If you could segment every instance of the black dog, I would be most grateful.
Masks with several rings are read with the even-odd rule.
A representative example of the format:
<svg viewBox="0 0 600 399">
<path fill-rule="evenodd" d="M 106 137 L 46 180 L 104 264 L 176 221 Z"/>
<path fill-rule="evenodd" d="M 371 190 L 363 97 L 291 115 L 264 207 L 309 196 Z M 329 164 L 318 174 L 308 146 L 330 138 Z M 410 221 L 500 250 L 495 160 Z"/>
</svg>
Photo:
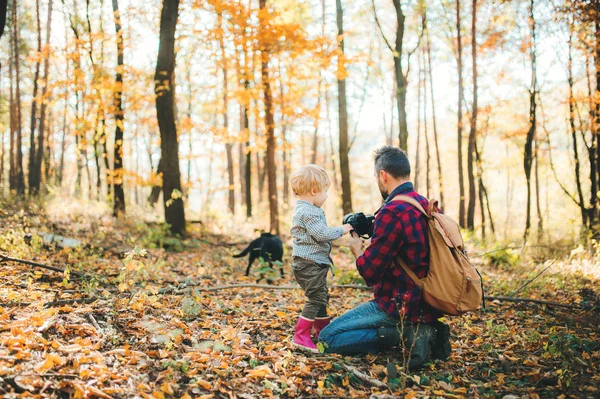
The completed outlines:
<svg viewBox="0 0 600 399">
<path fill-rule="evenodd" d="M 253 262 L 256 258 L 261 258 L 273 269 L 273 262 L 282 262 L 283 250 L 283 244 L 279 237 L 270 233 L 262 233 L 260 237 L 251 242 L 246 249 L 245 249 L 239 254 L 232 256 L 236 258 L 244 257 L 250 253 L 248 266 L 245 275 L 248 276 Z M 284 276 L 283 267 L 282 264 L 280 270 L 282 278 Z"/>
</svg>

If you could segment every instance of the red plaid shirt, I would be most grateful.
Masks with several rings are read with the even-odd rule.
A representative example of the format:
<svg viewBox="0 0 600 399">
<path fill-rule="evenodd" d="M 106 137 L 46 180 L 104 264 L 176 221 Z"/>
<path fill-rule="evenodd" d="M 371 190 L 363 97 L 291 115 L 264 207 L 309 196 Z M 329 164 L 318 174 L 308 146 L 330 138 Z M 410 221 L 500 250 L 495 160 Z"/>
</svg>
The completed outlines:
<svg viewBox="0 0 600 399">
<path fill-rule="evenodd" d="M 414 198 L 421 203 L 425 209 L 428 204 L 428 200 L 414 191 L 412 183 L 408 182 L 396 188 L 388 197 L 385 204 L 376 215 L 371 243 L 356 261 L 357 269 L 368 285 L 374 288 L 374 301 L 387 313 L 398 318 L 402 315 L 411 322 L 423 322 L 430 323 L 443 315 L 423 301 L 421 291 L 399 264 L 395 258 L 399 255 L 420 279 L 426 277 L 429 269 L 429 254 L 428 227 L 426 219 L 413 205 L 400 201 L 389 202 L 396 196 L 402 194 Z"/>
</svg>

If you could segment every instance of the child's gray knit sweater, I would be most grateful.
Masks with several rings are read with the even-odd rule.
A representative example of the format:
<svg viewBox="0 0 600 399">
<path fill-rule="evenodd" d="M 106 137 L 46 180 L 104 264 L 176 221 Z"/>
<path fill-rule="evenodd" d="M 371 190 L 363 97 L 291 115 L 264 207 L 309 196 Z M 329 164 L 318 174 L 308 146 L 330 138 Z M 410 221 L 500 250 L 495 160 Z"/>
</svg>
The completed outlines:
<svg viewBox="0 0 600 399">
<path fill-rule="evenodd" d="M 293 250 L 292 255 L 321 264 L 330 264 L 331 241 L 338 239 L 343 235 L 344 231 L 342 227 L 328 227 L 324 211 L 320 208 L 308 202 L 301 200 L 297 200 L 294 210 L 290 232 L 293 238 Z"/>
</svg>

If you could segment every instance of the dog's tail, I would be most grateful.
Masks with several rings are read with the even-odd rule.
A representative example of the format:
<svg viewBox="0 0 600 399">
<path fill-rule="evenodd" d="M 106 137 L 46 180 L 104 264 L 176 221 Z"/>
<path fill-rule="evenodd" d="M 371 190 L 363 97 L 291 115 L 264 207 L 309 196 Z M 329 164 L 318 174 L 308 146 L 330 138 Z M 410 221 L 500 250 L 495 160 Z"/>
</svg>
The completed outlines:
<svg viewBox="0 0 600 399">
<path fill-rule="evenodd" d="M 251 250 L 251 243 L 250 245 L 240 253 L 236 255 L 233 255 L 234 258 L 240 258 L 246 256 Z"/>
</svg>

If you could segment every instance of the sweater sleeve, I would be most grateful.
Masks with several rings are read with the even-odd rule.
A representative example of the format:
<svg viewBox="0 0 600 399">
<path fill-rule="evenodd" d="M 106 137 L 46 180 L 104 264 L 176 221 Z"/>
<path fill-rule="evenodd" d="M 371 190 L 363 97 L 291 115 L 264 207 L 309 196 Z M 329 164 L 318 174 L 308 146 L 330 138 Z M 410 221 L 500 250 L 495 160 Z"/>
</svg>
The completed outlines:
<svg viewBox="0 0 600 399">
<path fill-rule="evenodd" d="M 304 214 L 302 218 L 307 231 L 317 242 L 329 242 L 337 239 L 342 236 L 344 231 L 342 227 L 328 227 L 324 215 L 315 213 Z"/>
</svg>

